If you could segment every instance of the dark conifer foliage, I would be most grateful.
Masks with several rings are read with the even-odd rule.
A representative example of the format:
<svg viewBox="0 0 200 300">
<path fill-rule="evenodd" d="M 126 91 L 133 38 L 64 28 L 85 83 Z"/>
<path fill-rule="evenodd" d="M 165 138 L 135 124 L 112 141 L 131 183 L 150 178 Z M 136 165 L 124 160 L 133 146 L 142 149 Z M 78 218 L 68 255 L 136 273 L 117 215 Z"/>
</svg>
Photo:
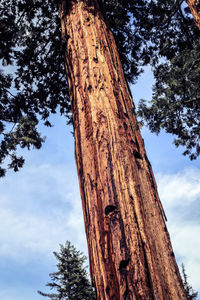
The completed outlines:
<svg viewBox="0 0 200 300">
<path fill-rule="evenodd" d="M 162 128 L 167 132 L 176 135 L 173 143 L 177 146 L 183 146 L 187 149 L 182 153 L 185 155 L 189 155 L 191 159 L 196 159 L 200 152 L 200 82 L 198 79 L 200 75 L 200 41 L 198 40 L 194 45 L 193 50 L 184 50 L 170 61 L 157 66 L 154 72 L 156 80 L 153 96 L 150 106 L 146 105 L 146 100 L 140 100 L 139 113 L 146 121 L 150 130 L 158 134 Z"/>
<path fill-rule="evenodd" d="M 68 241 L 67 241 L 65 245 L 66 246 L 60 245 L 60 252 L 53 252 L 58 262 L 57 265 L 58 271 L 50 274 L 51 282 L 45 285 L 49 287 L 57 292 L 52 293 L 45 293 L 38 291 L 40 295 L 47 297 L 53 300 L 95 300 L 96 298 L 94 290 L 91 285 L 88 279 L 86 269 L 85 271 L 84 265 L 86 258 L 81 252 L 76 250 L 74 246 Z"/>
<path fill-rule="evenodd" d="M 138 114 L 145 122 L 152 132 L 159 133 L 162 128 L 168 133 L 175 135 L 174 144 L 177 146 L 184 146 L 185 150 L 182 154 L 187 155 L 192 159 L 196 159 L 200 152 L 200 79 L 200 32 L 196 26 L 188 8 L 183 1 L 158 1 L 150 14 L 154 16 L 154 21 L 153 33 L 148 35 L 148 30 L 145 31 L 144 39 L 150 39 L 152 43 L 157 43 L 158 59 L 153 55 L 152 63 L 155 80 L 155 84 L 153 88 L 153 95 L 152 100 L 148 103 L 142 99 L 139 105 Z"/>
<path fill-rule="evenodd" d="M 46 126 L 52 126 L 48 119 L 50 114 L 56 112 L 59 106 L 60 112 L 66 115 L 69 121 L 71 120 L 70 107 L 69 100 L 67 94 L 67 88 L 60 37 L 60 22 L 56 3 L 53 1 L 48 4 L 48 1 L 3 1 L 0 1 L 0 14 L 1 18 L 0 27 L 0 40 L 1 46 L 0 57 L 4 73 L 1 69 L 0 96 L 0 131 L 1 135 L 0 154 L 0 163 L 3 164 L 5 158 L 11 158 L 11 163 L 8 161 L 8 166 L 16 171 L 23 166 L 24 161 L 22 157 L 17 156 L 16 152 L 19 146 L 28 149 L 32 146 L 39 149 L 44 141 L 37 129 L 38 122 L 42 119 Z M 5 168 L 1 167 L 0 176 L 5 175 Z"/>
<path fill-rule="evenodd" d="M 185 268 L 183 264 L 182 265 L 182 275 L 184 287 L 186 291 L 187 299 L 188 300 L 198 299 L 198 292 L 195 292 L 191 286 L 188 282 L 188 277 L 185 271 Z"/>
</svg>

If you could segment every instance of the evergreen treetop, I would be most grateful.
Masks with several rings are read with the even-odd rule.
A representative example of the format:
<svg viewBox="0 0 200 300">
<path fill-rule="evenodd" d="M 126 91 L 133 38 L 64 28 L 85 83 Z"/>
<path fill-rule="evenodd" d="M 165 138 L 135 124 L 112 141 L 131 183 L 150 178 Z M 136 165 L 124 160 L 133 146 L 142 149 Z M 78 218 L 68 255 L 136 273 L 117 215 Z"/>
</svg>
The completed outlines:
<svg viewBox="0 0 200 300">
<path fill-rule="evenodd" d="M 191 286 L 188 282 L 188 277 L 185 271 L 185 268 L 183 263 L 182 266 L 182 276 L 183 282 L 187 297 L 187 300 L 194 300 L 192 299 L 196 300 L 198 296 L 198 292 L 195 292 Z"/>
<path fill-rule="evenodd" d="M 94 290 L 91 285 L 88 279 L 87 273 L 84 265 L 86 258 L 81 252 L 76 250 L 74 246 L 68 241 L 67 241 L 65 245 L 60 245 L 60 252 L 53 252 L 56 258 L 57 262 L 57 267 L 58 271 L 49 274 L 50 278 L 51 278 L 51 282 L 46 284 L 49 288 L 57 292 L 52 293 L 46 293 L 39 291 L 37 292 L 41 295 L 49 298 L 53 300 L 95 300 L 96 298 Z"/>
</svg>

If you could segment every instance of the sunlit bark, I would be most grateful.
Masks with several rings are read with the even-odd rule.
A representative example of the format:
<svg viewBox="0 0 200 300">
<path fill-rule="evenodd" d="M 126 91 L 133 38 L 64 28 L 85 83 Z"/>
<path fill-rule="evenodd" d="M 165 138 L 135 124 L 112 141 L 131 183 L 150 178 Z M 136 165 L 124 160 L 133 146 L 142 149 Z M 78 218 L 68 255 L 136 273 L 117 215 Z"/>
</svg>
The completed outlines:
<svg viewBox="0 0 200 300">
<path fill-rule="evenodd" d="M 200 29 L 200 1 L 198 0 L 187 0 L 187 3 L 189 7 L 194 18 L 195 22 L 199 29 Z"/>
<path fill-rule="evenodd" d="M 134 112 L 134 106 L 130 92 L 126 82 L 113 36 L 103 17 L 103 10 L 99 0 L 83 1 L 63 1 L 60 8 L 63 40 L 66 44 L 66 69 L 72 106 L 75 140 L 75 154 L 79 179 L 89 253 L 90 265 L 92 281 L 96 288 L 98 300 L 125 299 L 144 299 L 175 300 L 186 299 L 185 294 L 165 223 L 165 215 L 158 194 L 151 166 L 147 158 L 143 141 L 140 134 Z"/>
</svg>

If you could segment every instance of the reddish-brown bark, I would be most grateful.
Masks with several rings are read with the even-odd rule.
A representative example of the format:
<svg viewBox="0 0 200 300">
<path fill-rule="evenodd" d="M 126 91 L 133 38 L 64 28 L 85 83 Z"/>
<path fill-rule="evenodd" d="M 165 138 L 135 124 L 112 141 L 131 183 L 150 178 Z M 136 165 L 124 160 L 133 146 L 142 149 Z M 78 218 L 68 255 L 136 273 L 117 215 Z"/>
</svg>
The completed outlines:
<svg viewBox="0 0 200 300">
<path fill-rule="evenodd" d="M 194 18 L 195 22 L 199 29 L 200 29 L 200 1 L 198 0 L 187 0 L 187 3 L 189 7 Z"/>
<path fill-rule="evenodd" d="M 75 141 L 75 154 L 79 179 L 89 253 L 91 276 L 97 292 L 97 299 L 102 300 L 142 299 L 177 300 L 186 299 L 184 290 L 172 249 L 168 232 L 166 228 L 164 212 L 158 194 L 151 166 L 147 158 L 143 141 L 140 134 L 134 112 L 134 107 L 130 92 L 126 82 L 113 36 L 105 22 L 99 0 L 83 1 L 79 0 L 69 1 L 63 0 L 60 8 L 63 39 L 66 43 L 66 67 L 73 114 Z"/>
</svg>

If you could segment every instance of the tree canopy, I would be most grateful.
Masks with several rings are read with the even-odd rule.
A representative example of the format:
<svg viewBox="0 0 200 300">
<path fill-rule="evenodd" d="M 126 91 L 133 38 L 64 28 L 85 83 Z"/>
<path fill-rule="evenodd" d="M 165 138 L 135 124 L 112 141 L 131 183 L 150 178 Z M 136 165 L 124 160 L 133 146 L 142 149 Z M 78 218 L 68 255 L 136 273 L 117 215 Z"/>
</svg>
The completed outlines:
<svg viewBox="0 0 200 300">
<path fill-rule="evenodd" d="M 189 10 L 183 1 L 179 4 L 177 0 L 177 4 L 173 7 L 164 2 L 161 6 L 163 9 L 163 16 L 158 23 L 155 35 L 154 41 L 158 41 L 159 54 L 160 59 L 152 63 L 155 82 L 153 89 L 153 93 L 152 100 L 148 103 L 143 98 L 139 101 L 138 114 L 145 122 L 151 131 L 158 134 L 162 129 L 174 135 L 174 144 L 177 146 L 183 146 L 185 149 L 183 155 L 189 155 L 190 159 L 196 159 L 200 152 L 200 88 L 199 82 L 200 74 L 200 32 L 196 26 Z M 154 38 L 154 33 L 150 36 Z"/>
<path fill-rule="evenodd" d="M 49 287 L 57 292 L 51 293 L 46 293 L 39 291 L 37 292 L 41 295 L 49 298 L 53 300 L 95 300 L 96 298 L 94 290 L 91 285 L 88 279 L 87 272 L 84 266 L 85 260 L 86 262 L 86 257 L 79 251 L 74 247 L 68 240 L 65 245 L 60 245 L 60 252 L 52 252 L 55 256 L 57 261 L 58 261 L 57 266 L 58 271 L 49 274 L 50 278 L 51 278 L 51 282 L 45 285 Z"/>
<path fill-rule="evenodd" d="M 72 123 L 72 116 L 64 65 L 65 40 L 61 39 L 61 33 L 59 13 L 59 0 L 27 0 L 0 0 L 0 7 L 0 80 L 0 132 L 1 136 L 0 145 L 0 176 L 5 175 L 6 165 L 16 171 L 23 166 L 24 160 L 19 154 L 19 148 L 41 147 L 44 139 L 38 129 L 38 123 L 42 121 L 47 126 L 52 126 L 49 119 L 50 115 L 59 112 L 66 116 L 67 123 Z M 127 80 L 132 84 L 136 81 L 144 65 L 150 64 L 153 68 L 156 81 L 154 89 L 153 105 L 149 106 L 142 102 L 139 109 L 139 114 L 144 117 L 152 131 L 159 132 L 161 128 L 165 128 L 167 132 L 177 135 L 176 145 L 184 145 L 186 149 L 185 154 L 190 154 L 191 158 L 195 158 L 199 153 L 199 123 L 196 119 L 199 115 L 199 90 L 198 86 L 199 70 L 198 65 L 194 63 L 193 58 L 199 60 L 198 51 L 200 34 L 188 9 L 183 1 L 153 1 L 139 0 L 135 1 L 127 0 L 103 0 L 104 10 L 115 38 Z M 176 115 L 175 122 L 170 124 L 171 115 Z M 177 64 L 180 71 L 174 70 Z M 166 71 L 167 77 L 163 76 Z"/>
<path fill-rule="evenodd" d="M 192 50 L 186 49 L 169 61 L 158 65 L 154 71 L 156 82 L 154 86 L 152 99 L 149 106 L 145 100 L 141 100 L 139 106 L 139 114 L 146 122 L 152 132 L 159 133 L 161 129 L 165 129 L 166 132 L 176 135 L 173 143 L 177 146 L 183 146 L 187 149 L 182 153 L 185 155 L 189 155 L 191 159 L 196 159 L 200 152 L 200 87 L 198 79 L 200 72 L 200 41 L 198 40 L 194 44 Z"/>
</svg>

